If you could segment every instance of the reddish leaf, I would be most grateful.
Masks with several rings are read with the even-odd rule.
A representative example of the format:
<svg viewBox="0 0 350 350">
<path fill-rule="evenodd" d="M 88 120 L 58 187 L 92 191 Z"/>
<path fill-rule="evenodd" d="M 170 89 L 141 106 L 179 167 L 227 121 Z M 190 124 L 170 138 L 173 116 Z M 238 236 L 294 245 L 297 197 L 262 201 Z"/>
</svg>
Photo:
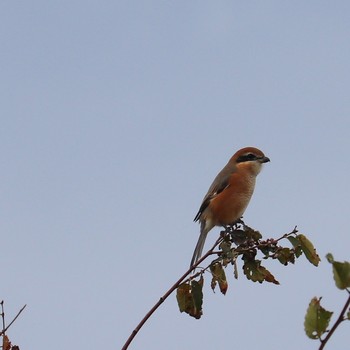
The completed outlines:
<svg viewBox="0 0 350 350">
<path fill-rule="evenodd" d="M 11 342 L 10 342 L 8 337 L 6 336 L 8 335 L 3 335 L 3 342 L 2 349 L 5 350 L 10 350 L 11 348 Z"/>
</svg>

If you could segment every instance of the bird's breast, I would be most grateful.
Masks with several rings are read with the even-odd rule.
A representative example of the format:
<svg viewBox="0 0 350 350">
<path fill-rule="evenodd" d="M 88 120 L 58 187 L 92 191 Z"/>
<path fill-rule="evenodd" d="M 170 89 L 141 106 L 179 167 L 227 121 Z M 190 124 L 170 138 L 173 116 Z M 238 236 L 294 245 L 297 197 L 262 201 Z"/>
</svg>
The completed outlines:
<svg viewBox="0 0 350 350">
<path fill-rule="evenodd" d="M 255 185 L 255 177 L 247 177 L 242 181 L 236 181 L 232 183 L 222 192 L 213 198 L 209 206 L 212 218 L 215 218 L 215 225 L 227 225 L 232 223 L 239 219 L 243 214 L 248 205 L 253 193 Z"/>
</svg>

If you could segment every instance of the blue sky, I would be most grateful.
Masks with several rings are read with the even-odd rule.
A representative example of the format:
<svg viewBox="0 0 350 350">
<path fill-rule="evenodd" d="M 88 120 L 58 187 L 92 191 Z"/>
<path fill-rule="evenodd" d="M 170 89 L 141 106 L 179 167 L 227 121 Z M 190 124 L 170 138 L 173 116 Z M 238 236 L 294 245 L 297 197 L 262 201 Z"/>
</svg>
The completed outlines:
<svg viewBox="0 0 350 350">
<path fill-rule="evenodd" d="M 60 349 L 64 346 L 77 349 L 120 348 L 139 320 L 188 266 L 200 229 L 192 220 L 213 178 L 237 149 L 246 146 L 260 147 L 271 160 L 259 176 L 254 196 L 244 216 L 246 223 L 262 232 L 265 237 L 278 237 L 296 226 L 312 240 L 323 260 L 319 268 L 312 267 L 303 257 L 292 267 L 266 264 L 282 285 L 254 284 L 245 280 L 241 272 L 238 282 L 230 274 L 228 295 L 212 294 L 209 283 L 205 286 L 204 315 L 199 321 L 179 313 L 174 295 L 170 297 L 139 333 L 130 349 L 210 349 L 223 347 L 285 349 L 305 348 L 317 350 L 318 344 L 307 339 L 303 331 L 303 319 L 307 305 L 313 296 L 322 296 L 325 308 L 340 312 L 347 295 L 334 288 L 330 267 L 323 257 L 330 251 L 337 260 L 349 260 L 349 158 L 350 4 L 346 1 L 287 1 L 172 1 L 75 1 L 2 1 L 0 5 L 1 147 L 1 188 L 2 282 L 0 298 L 4 299 L 8 322 L 25 302 L 28 307 L 8 332 L 12 341 L 25 349 Z M 343 325 L 335 334 L 329 345 L 332 349 L 343 348 L 349 341 L 347 325 Z M 208 244 L 217 238 L 217 229 L 210 233 Z"/>
</svg>

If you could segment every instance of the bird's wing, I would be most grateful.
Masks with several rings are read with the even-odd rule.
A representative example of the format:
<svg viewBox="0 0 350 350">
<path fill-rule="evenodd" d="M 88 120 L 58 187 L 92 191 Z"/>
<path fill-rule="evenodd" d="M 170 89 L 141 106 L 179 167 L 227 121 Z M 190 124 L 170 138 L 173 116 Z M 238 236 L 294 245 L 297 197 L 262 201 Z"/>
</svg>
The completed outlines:
<svg viewBox="0 0 350 350">
<path fill-rule="evenodd" d="M 208 206 L 211 200 L 224 190 L 229 186 L 229 180 L 232 173 L 232 169 L 231 171 L 227 171 L 226 166 L 217 176 L 214 180 L 207 193 L 204 198 L 199 210 L 194 219 L 194 221 L 198 221 L 204 211 Z"/>
</svg>

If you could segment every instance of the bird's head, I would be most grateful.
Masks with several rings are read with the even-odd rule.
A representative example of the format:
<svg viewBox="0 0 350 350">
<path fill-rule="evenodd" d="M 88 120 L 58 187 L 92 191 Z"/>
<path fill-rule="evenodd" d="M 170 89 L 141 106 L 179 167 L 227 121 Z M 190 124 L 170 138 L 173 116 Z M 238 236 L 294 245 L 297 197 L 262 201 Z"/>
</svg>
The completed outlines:
<svg viewBox="0 0 350 350">
<path fill-rule="evenodd" d="M 238 169 L 243 169 L 241 170 L 249 171 L 254 176 L 258 175 L 261 170 L 263 164 L 269 162 L 270 160 L 262 151 L 254 147 L 246 147 L 237 151 L 233 156 L 230 161 L 232 161 Z"/>
</svg>

